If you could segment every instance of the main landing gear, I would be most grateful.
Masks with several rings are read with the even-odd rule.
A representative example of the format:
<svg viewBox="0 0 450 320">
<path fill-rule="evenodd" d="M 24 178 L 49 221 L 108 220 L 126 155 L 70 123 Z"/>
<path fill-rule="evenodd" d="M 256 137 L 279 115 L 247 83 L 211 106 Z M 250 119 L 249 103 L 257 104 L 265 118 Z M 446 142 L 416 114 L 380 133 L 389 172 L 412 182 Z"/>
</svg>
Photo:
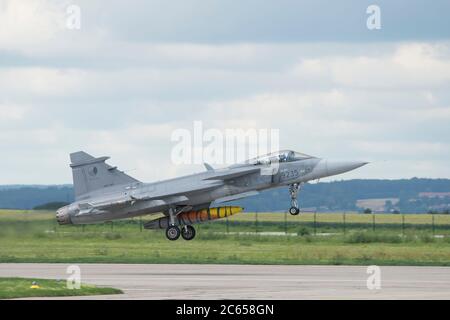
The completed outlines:
<svg viewBox="0 0 450 320">
<path fill-rule="evenodd" d="M 297 199 L 299 191 L 301 190 L 302 184 L 296 183 L 289 186 L 289 190 L 291 198 L 291 208 L 289 209 L 289 213 L 292 215 L 297 215 L 301 212 L 300 211 Z"/>
<path fill-rule="evenodd" d="M 174 226 L 169 226 L 166 230 L 166 235 L 167 239 L 173 241 L 178 240 L 181 234 L 181 233 L 180 229 L 176 226 L 172 225 Z"/>
<path fill-rule="evenodd" d="M 194 227 L 190 225 L 186 225 L 181 228 L 181 229 L 177 226 L 169 226 L 166 230 L 166 236 L 168 240 L 175 241 L 179 239 L 180 235 L 184 240 L 189 241 L 194 239 L 196 235 L 196 232 Z"/>
<path fill-rule="evenodd" d="M 194 239 L 196 235 L 196 232 L 194 227 L 190 225 L 187 225 L 183 227 L 181 231 L 181 235 L 183 239 L 189 241 Z"/>
<path fill-rule="evenodd" d="M 175 241 L 179 239 L 180 235 L 184 239 L 188 241 L 192 240 L 196 237 L 196 232 L 194 227 L 190 225 L 186 225 L 181 228 L 181 231 L 179 227 L 175 225 L 175 219 L 177 214 L 176 214 L 174 209 L 170 207 L 169 212 L 169 217 L 170 223 L 167 229 L 166 230 L 166 235 L 167 239 L 171 241 Z"/>
</svg>

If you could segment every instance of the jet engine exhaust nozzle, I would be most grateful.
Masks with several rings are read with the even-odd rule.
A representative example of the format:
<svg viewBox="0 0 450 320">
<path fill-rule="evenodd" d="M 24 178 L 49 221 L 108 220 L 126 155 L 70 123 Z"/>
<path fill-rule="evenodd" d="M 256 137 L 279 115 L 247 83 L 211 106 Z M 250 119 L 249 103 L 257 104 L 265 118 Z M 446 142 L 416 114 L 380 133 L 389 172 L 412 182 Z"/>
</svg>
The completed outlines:
<svg viewBox="0 0 450 320">
<path fill-rule="evenodd" d="M 70 212 L 68 208 L 69 207 L 64 207 L 58 210 L 57 209 L 56 218 L 57 222 L 61 225 L 73 224 L 72 223 L 70 216 Z"/>
</svg>

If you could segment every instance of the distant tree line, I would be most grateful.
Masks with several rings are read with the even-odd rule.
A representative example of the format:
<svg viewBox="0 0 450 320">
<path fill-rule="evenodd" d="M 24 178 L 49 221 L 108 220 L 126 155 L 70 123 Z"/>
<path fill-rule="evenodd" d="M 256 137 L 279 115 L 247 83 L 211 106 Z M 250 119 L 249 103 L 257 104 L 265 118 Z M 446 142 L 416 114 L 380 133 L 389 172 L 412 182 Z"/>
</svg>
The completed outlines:
<svg viewBox="0 0 450 320">
<path fill-rule="evenodd" d="M 50 202 L 45 204 L 37 206 L 34 207 L 33 210 L 56 210 L 65 206 L 69 204 L 70 203 L 64 202 Z"/>
<path fill-rule="evenodd" d="M 49 186 L 45 187 L 39 186 L 22 186 L 20 187 L 15 187 L 11 189 L 0 189 L 0 208 L 11 209 L 32 209 L 37 206 L 53 202 L 73 202 L 74 198 L 72 186 Z"/>
<path fill-rule="evenodd" d="M 394 206 L 391 201 L 387 203 L 387 211 L 395 213 L 421 213 L 428 212 L 430 208 L 434 207 L 450 205 L 450 198 L 419 198 L 419 193 L 424 192 L 450 192 L 450 179 L 435 179 L 413 178 L 412 179 L 390 180 L 377 180 L 373 179 L 361 180 L 352 180 L 328 182 L 324 182 L 305 185 L 299 195 L 299 202 L 303 208 L 316 208 L 320 211 L 327 210 L 332 211 L 343 210 L 363 212 L 365 208 L 357 208 L 356 201 L 362 199 L 385 198 L 398 198 L 399 202 Z M 289 205 L 289 194 L 287 188 L 279 188 L 279 189 L 264 191 L 260 195 L 234 202 L 243 206 L 248 210 L 269 211 L 285 210 Z"/>
<path fill-rule="evenodd" d="M 427 198 L 417 196 L 422 192 L 450 192 L 450 179 L 433 179 L 411 178 L 413 179 L 389 180 L 351 180 L 305 184 L 299 195 L 299 202 L 303 208 L 316 208 L 321 211 L 327 210 L 332 211 L 340 210 L 357 211 L 362 211 L 366 208 L 356 208 L 356 201 L 361 199 L 384 198 L 398 198 L 399 202 L 395 204 L 387 203 L 388 211 L 393 212 L 397 210 L 403 213 L 418 213 L 429 212 L 430 210 L 445 211 L 450 202 L 450 198 Z M 0 186 L 0 208 L 30 209 L 44 205 L 51 206 L 52 211 L 58 205 L 73 202 L 73 186 L 16 186 L 9 188 L 5 186 Z M 290 199 L 288 189 L 284 187 L 262 192 L 258 195 L 229 203 L 243 206 L 248 211 L 274 211 L 285 210 L 289 207 Z"/>
</svg>

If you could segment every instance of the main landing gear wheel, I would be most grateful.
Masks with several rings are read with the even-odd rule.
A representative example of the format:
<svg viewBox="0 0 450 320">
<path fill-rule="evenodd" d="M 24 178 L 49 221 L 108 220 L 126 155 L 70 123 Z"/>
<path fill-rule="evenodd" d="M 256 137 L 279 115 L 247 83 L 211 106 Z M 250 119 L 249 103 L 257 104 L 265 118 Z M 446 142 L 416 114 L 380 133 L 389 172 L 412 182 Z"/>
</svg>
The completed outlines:
<svg viewBox="0 0 450 320">
<path fill-rule="evenodd" d="M 176 226 L 169 226 L 166 231 L 166 235 L 167 239 L 173 241 L 177 240 L 180 236 L 181 232 L 179 228 Z"/>
<path fill-rule="evenodd" d="M 189 241 L 194 239 L 196 235 L 196 233 L 195 228 L 189 225 L 187 225 L 183 227 L 181 231 L 181 235 L 185 241 L 186 240 Z"/>
<path fill-rule="evenodd" d="M 291 207 L 289 210 L 289 213 L 292 215 L 298 215 L 300 212 L 299 208 L 295 207 Z"/>
</svg>

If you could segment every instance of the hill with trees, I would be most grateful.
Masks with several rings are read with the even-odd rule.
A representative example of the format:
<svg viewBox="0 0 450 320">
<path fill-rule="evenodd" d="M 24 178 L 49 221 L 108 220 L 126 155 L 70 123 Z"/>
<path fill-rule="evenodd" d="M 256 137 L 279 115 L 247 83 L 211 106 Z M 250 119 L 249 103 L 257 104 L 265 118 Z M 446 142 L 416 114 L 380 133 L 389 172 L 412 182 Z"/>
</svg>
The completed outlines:
<svg viewBox="0 0 450 320">
<path fill-rule="evenodd" d="M 386 211 L 396 211 L 408 213 L 416 213 L 432 211 L 444 211 L 450 209 L 450 196 L 443 196 L 437 193 L 450 193 L 450 179 L 435 179 L 413 178 L 412 179 L 390 180 L 350 180 L 305 184 L 299 196 L 301 207 L 321 211 L 336 211 L 341 210 L 362 211 L 367 208 L 357 207 L 357 201 L 362 199 L 396 199 L 396 204 L 390 200 L 386 200 Z M 0 186 L 0 208 L 21 209 L 30 209 L 44 205 L 44 208 L 55 208 L 55 202 L 60 204 L 69 203 L 74 200 L 73 189 L 71 185 L 51 186 L 25 186 L 16 185 L 12 186 Z M 285 210 L 289 207 L 290 199 L 287 187 L 262 192 L 258 195 L 229 203 L 243 206 L 248 211 L 276 211 Z"/>
</svg>

